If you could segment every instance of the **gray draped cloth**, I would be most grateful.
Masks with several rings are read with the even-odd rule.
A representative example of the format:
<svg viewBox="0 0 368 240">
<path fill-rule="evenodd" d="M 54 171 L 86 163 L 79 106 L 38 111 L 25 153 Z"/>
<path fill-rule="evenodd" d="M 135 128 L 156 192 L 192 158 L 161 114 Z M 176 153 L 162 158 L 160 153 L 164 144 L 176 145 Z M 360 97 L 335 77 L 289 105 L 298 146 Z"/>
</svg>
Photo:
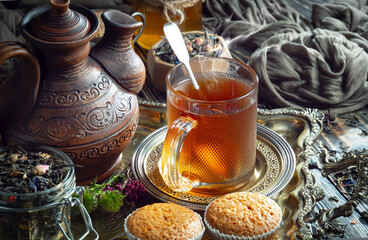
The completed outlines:
<svg viewBox="0 0 368 240">
<path fill-rule="evenodd" d="M 272 107 L 289 107 L 293 106 L 310 107 L 337 114 L 351 112 L 359 109 L 368 104 L 368 76 L 367 3 L 359 0 L 332 4 L 317 4 L 313 5 L 310 22 L 296 12 L 286 1 L 244 0 L 227 1 L 215 0 L 207 0 L 204 9 L 204 22 L 230 42 L 230 49 L 239 50 L 249 55 L 249 64 L 257 73 L 260 79 L 259 94 L 260 101 Z M 226 7 L 220 8 L 222 2 L 227 2 Z"/>
</svg>

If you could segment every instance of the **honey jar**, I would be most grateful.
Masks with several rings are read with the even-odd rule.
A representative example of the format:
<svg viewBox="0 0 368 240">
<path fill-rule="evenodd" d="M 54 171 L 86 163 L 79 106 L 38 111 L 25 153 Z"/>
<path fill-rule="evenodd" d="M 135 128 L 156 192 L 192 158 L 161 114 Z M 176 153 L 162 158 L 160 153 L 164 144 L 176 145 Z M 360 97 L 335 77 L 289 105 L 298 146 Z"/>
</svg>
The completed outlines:
<svg viewBox="0 0 368 240">
<path fill-rule="evenodd" d="M 136 42 L 144 49 L 148 50 L 157 42 L 162 39 L 161 36 L 164 36 L 163 27 L 164 24 L 169 21 L 174 22 L 178 25 L 181 31 L 202 30 L 202 4 L 203 0 L 135 0 L 133 8 L 137 12 L 143 13 L 146 17 L 146 25 L 140 37 Z"/>
</svg>

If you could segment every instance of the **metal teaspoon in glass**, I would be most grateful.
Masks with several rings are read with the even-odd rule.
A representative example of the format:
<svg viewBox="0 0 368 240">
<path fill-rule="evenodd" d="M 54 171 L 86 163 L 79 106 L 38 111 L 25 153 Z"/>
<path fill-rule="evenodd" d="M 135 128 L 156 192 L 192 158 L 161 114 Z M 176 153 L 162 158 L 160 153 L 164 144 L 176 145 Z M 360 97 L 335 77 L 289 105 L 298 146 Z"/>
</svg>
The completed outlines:
<svg viewBox="0 0 368 240">
<path fill-rule="evenodd" d="M 189 54 L 187 49 L 183 38 L 179 28 L 176 24 L 172 22 L 169 22 L 165 24 L 164 23 L 163 30 L 168 41 L 171 47 L 176 55 L 178 59 L 186 68 L 190 77 L 192 83 L 194 87 L 198 92 L 202 100 L 206 100 L 205 96 L 202 93 L 190 66 L 189 61 Z"/>
</svg>

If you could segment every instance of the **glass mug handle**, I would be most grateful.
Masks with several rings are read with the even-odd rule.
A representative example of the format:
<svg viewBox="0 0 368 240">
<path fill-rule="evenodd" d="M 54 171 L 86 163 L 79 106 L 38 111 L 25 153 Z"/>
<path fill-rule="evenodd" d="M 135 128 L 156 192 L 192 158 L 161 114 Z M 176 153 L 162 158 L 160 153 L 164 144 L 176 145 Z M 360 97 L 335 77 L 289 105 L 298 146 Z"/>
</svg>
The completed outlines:
<svg viewBox="0 0 368 240">
<path fill-rule="evenodd" d="M 184 142 L 184 140 L 189 131 L 196 127 L 198 123 L 195 119 L 189 116 L 182 116 L 176 119 L 168 130 L 164 143 L 160 160 L 158 164 L 160 173 L 164 181 L 169 187 L 175 191 L 185 192 L 190 190 L 200 184 L 197 179 L 190 179 L 189 177 L 183 176 L 179 171 L 179 162 L 180 152 Z"/>
<path fill-rule="evenodd" d="M 139 12 L 134 12 L 131 16 L 134 18 L 136 16 L 140 17 L 143 24 L 143 25 L 133 39 L 133 43 L 137 43 L 136 42 L 141 35 L 145 27 L 146 23 L 146 19 L 144 14 Z"/>
</svg>

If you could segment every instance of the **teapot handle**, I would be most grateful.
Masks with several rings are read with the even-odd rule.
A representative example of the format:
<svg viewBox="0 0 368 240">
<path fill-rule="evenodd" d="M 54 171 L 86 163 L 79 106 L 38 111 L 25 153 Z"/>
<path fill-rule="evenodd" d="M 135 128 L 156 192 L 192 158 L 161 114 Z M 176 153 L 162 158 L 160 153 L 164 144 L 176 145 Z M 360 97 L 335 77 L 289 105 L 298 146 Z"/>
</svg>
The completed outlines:
<svg viewBox="0 0 368 240">
<path fill-rule="evenodd" d="M 136 17 L 134 16 L 139 16 L 141 19 L 143 25 L 142 26 L 138 32 L 134 37 L 133 39 L 133 43 L 137 43 L 136 42 L 141 35 L 145 27 L 146 23 L 146 19 L 144 14 L 139 12 L 134 12 L 134 13 L 130 15 L 134 18 Z"/>
<path fill-rule="evenodd" d="M 22 65 L 21 70 L 7 77 L 4 81 L 0 83 L 0 119 L 7 116 L 25 117 L 31 110 L 35 102 L 37 96 L 40 80 L 40 66 L 37 58 L 20 43 L 12 41 L 9 41 L 0 43 L 0 66 L 4 64 L 10 58 L 18 57 L 22 59 Z M 16 111 L 10 113 L 7 111 Z"/>
</svg>

